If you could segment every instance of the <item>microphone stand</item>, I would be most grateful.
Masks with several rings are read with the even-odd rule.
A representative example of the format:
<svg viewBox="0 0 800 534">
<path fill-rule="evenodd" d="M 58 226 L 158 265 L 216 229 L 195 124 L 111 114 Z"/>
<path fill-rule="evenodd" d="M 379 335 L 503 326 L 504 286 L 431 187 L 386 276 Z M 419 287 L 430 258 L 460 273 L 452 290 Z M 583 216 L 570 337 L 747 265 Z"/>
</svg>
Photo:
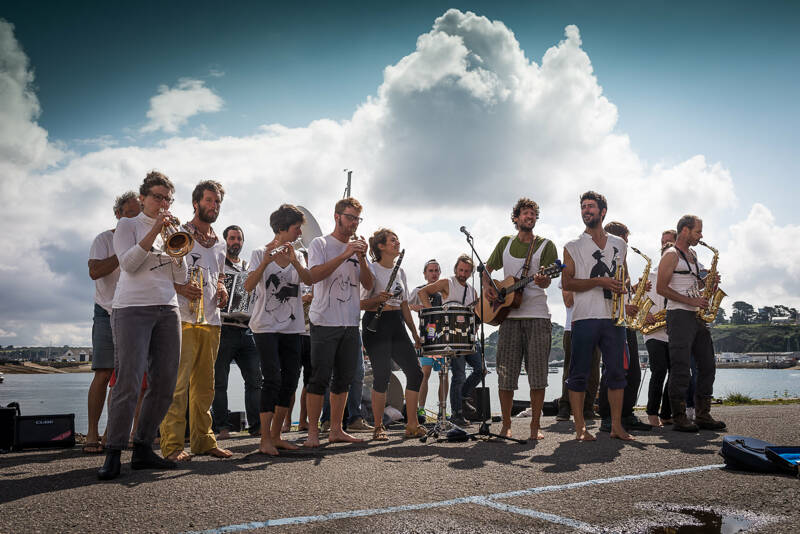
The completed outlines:
<svg viewBox="0 0 800 534">
<path fill-rule="evenodd" d="M 467 436 L 475 441 L 478 437 L 493 438 L 499 438 L 521 444 L 527 443 L 528 441 L 501 435 L 496 433 L 492 433 L 490 428 L 491 422 L 491 412 L 487 410 L 477 432 L 472 433 Z M 477 270 L 479 274 L 480 286 L 480 305 L 481 317 L 484 317 L 484 305 L 483 274 L 485 270 L 485 265 L 476 250 L 473 243 L 473 237 L 462 226 L 461 230 L 466 236 L 466 240 L 470 247 L 478 262 Z M 480 326 L 480 348 L 482 369 L 481 370 L 481 386 L 485 391 L 485 374 L 484 370 L 488 369 L 486 365 L 485 352 L 484 322 L 481 319 Z M 491 285 L 499 295 L 499 290 L 492 279 L 488 277 Z"/>
</svg>

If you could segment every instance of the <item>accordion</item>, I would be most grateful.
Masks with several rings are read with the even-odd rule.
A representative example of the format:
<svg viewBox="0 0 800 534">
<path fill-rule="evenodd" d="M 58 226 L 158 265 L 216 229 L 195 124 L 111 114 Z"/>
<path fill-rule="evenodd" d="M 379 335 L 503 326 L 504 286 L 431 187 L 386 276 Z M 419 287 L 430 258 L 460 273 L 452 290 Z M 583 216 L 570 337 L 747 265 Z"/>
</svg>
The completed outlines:
<svg viewBox="0 0 800 534">
<path fill-rule="evenodd" d="M 222 311 L 222 315 L 223 319 L 249 320 L 251 315 L 250 311 L 251 295 L 244 289 L 244 282 L 248 275 L 245 271 L 240 273 L 226 273 L 224 276 L 224 283 L 229 296 L 227 305 Z"/>
</svg>

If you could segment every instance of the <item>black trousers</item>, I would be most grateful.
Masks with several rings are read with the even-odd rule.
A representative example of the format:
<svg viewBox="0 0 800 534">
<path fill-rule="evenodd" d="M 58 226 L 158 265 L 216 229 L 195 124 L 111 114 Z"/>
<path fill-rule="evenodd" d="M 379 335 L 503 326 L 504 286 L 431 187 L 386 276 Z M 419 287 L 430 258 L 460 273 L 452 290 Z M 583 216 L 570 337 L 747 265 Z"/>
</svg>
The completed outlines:
<svg viewBox="0 0 800 534">
<path fill-rule="evenodd" d="M 626 385 L 624 389 L 622 411 L 622 417 L 632 416 L 636 402 L 641 381 L 641 367 L 638 355 L 638 342 L 635 330 L 626 328 L 626 342 L 625 363 L 626 367 L 625 371 Z M 600 386 L 599 413 L 602 418 L 611 418 L 610 407 L 608 400 L 608 386 L 605 382 L 605 374 L 603 374 Z"/>
<path fill-rule="evenodd" d="M 260 409 L 261 413 L 274 412 L 275 406 L 288 407 L 297 388 L 300 374 L 300 334 L 264 333 L 255 333 L 254 337 L 260 355 L 263 380 L 260 403 Z"/>
<path fill-rule="evenodd" d="M 715 378 L 715 358 L 711 335 L 705 323 L 699 319 L 694 311 L 682 310 L 667 310 L 667 330 L 669 337 L 669 351 L 671 365 L 669 383 L 669 397 L 672 404 L 685 402 L 691 379 L 691 357 L 694 356 L 697 369 L 696 380 L 695 399 L 710 398 L 713 393 L 713 386 Z"/>
<path fill-rule="evenodd" d="M 667 377 L 671 367 L 669 353 L 669 343 L 655 339 L 646 340 L 646 346 L 649 356 L 649 365 L 651 373 L 648 391 L 648 400 L 646 413 L 649 415 L 657 415 L 662 419 L 670 419 L 672 415 L 671 406 L 669 402 L 668 389 L 668 382 L 666 388 Z"/>
<path fill-rule="evenodd" d="M 383 312 L 378 321 L 376 332 L 369 331 L 367 327 L 375 316 L 375 312 L 365 312 L 362 322 L 362 339 L 373 370 L 373 390 L 379 393 L 386 392 L 389 382 L 391 371 L 391 361 L 393 360 L 400 366 L 406 377 L 406 389 L 418 392 L 422 381 L 423 375 L 417 354 L 406 330 L 401 310 L 392 310 Z"/>
</svg>

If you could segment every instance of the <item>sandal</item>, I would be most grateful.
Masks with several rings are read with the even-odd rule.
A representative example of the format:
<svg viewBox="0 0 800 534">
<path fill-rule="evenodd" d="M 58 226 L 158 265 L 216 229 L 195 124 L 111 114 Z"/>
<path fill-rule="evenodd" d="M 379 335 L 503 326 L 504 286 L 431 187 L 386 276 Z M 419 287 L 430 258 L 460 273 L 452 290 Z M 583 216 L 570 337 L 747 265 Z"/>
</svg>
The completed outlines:
<svg viewBox="0 0 800 534">
<path fill-rule="evenodd" d="M 427 435 L 426 429 L 419 425 L 413 428 L 407 427 L 406 428 L 404 435 L 405 438 L 420 438 Z"/>
<path fill-rule="evenodd" d="M 86 454 L 100 454 L 105 452 L 103 445 L 99 442 L 96 441 L 92 442 L 88 442 L 84 444 L 82 448 L 82 452 Z"/>
<path fill-rule="evenodd" d="M 373 433 L 373 440 L 378 441 L 388 441 L 389 439 L 385 428 L 383 424 L 379 424 L 375 426 Z"/>
</svg>

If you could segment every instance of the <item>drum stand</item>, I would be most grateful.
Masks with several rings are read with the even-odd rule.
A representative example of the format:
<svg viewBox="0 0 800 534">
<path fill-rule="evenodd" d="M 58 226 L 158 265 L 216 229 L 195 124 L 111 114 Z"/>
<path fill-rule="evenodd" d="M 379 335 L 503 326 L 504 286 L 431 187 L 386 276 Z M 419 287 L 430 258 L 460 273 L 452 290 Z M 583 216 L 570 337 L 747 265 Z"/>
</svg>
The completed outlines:
<svg viewBox="0 0 800 534">
<path fill-rule="evenodd" d="M 441 363 L 439 373 L 439 409 L 435 425 L 428 431 L 426 435 L 420 438 L 421 442 L 425 443 L 429 437 L 433 436 L 438 441 L 446 440 L 451 441 L 466 441 L 469 435 L 461 428 L 446 419 L 446 403 L 448 392 L 446 388 L 440 386 L 448 379 L 448 371 L 449 359 L 455 356 L 456 352 L 441 354 Z"/>
</svg>

